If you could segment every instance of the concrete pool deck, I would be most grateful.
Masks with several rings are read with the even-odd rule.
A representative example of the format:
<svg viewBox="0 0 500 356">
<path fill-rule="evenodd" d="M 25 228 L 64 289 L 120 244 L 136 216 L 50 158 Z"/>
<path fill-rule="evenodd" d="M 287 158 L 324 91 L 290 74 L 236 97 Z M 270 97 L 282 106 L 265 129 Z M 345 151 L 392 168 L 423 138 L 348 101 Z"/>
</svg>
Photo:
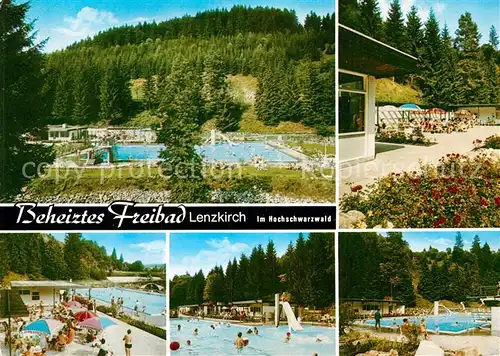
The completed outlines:
<svg viewBox="0 0 500 356">
<path fill-rule="evenodd" d="M 124 344 L 122 340 L 128 329 L 132 331 L 133 344 L 132 355 L 141 356 L 162 356 L 166 355 L 166 349 L 167 345 L 165 340 L 102 313 L 98 312 L 98 315 L 105 317 L 113 321 L 116 325 L 108 327 L 103 331 L 101 337 L 105 338 L 106 343 L 115 356 L 125 356 Z M 87 345 L 83 345 L 74 342 L 67 346 L 65 351 L 61 352 L 51 351 L 47 352 L 47 355 L 70 356 L 82 356 L 97 355 L 97 349 Z M 8 355 L 8 349 L 2 344 L 0 347 L 0 356 Z"/>
<path fill-rule="evenodd" d="M 483 356 L 496 356 L 500 355 L 500 337 L 496 336 L 476 335 L 430 335 L 430 341 L 436 344 L 444 350 L 457 350 L 472 347 L 477 347 Z M 380 337 L 390 340 L 396 341 L 400 337 L 399 333 L 392 333 L 371 331 L 369 334 L 373 336 Z M 360 328 L 354 328 L 357 330 L 366 333 L 366 329 Z"/>
<path fill-rule="evenodd" d="M 376 159 L 340 169 L 340 197 L 345 193 L 350 192 L 350 186 L 345 183 L 365 185 L 372 183 L 376 179 L 387 175 L 392 172 L 396 172 L 419 170 L 419 162 L 436 164 L 440 158 L 449 153 L 470 154 L 474 148 L 473 141 L 477 139 L 483 140 L 492 135 L 500 132 L 500 128 L 493 126 L 477 126 L 465 132 L 455 132 L 448 134 L 444 133 L 436 134 L 426 134 L 426 137 L 436 140 L 436 144 L 431 146 L 401 145 L 397 144 L 377 143 L 377 152 Z"/>
</svg>

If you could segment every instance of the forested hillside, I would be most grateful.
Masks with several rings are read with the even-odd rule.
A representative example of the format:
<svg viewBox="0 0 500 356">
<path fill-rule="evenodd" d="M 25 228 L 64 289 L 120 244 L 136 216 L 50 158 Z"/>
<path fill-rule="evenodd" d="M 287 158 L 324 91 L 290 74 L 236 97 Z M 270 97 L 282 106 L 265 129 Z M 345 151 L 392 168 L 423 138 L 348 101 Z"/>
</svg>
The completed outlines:
<svg viewBox="0 0 500 356">
<path fill-rule="evenodd" d="M 64 243 L 57 240 L 52 235 L 31 233 L 29 234 L 0 234 L 0 283 L 7 273 L 11 272 L 34 279 L 48 279 L 52 280 L 65 279 L 81 280 L 90 279 L 105 279 L 108 273 L 116 269 L 128 271 L 141 272 L 145 269 L 141 261 L 136 261 L 130 264 L 124 261 L 123 256 L 118 257 L 115 248 L 109 256 L 106 249 L 95 242 L 85 239 L 78 233 L 67 233 Z"/>
<path fill-rule="evenodd" d="M 478 295 L 481 286 L 495 286 L 500 278 L 500 251 L 492 251 L 488 243 L 481 244 L 480 235 L 475 236 L 470 250 L 464 249 L 464 242 L 460 232 L 457 232 L 454 247 L 441 251 L 431 246 L 421 252 L 412 252 L 400 232 L 390 232 L 386 238 L 374 233 L 343 233 L 339 235 L 339 262 L 340 294 L 341 298 L 384 298 L 392 296 L 395 300 L 400 300 L 408 306 L 416 305 L 417 295 L 429 301 L 448 300 L 456 302 L 466 301 L 468 296 Z"/>
<path fill-rule="evenodd" d="M 234 6 L 231 10 L 218 9 L 157 23 L 146 23 L 109 29 L 64 50 L 48 54 L 45 64 L 46 80 L 44 90 L 49 123 L 87 124 L 104 123 L 116 125 L 126 124 L 131 118 L 144 113 L 153 117 L 178 114 L 176 97 L 181 86 L 186 100 L 182 104 L 197 127 L 214 118 L 217 127 L 224 131 L 237 131 L 243 112 L 248 108 L 236 99 L 229 89 L 227 77 L 231 75 L 253 76 L 259 81 L 254 102 L 257 119 L 268 125 L 274 126 L 284 121 L 299 122 L 312 127 L 334 126 L 334 17 L 329 15 L 322 17 L 310 12 L 303 25 L 299 23 L 294 11 L 270 8 Z M 132 97 L 131 80 L 141 78 L 140 95 Z"/>
<path fill-rule="evenodd" d="M 390 8 L 386 19 L 382 19 L 378 0 L 342 0 L 339 5 L 339 22 L 406 52 L 418 58 L 420 63 L 420 72 L 410 76 L 395 79 L 402 83 L 409 83 L 420 90 L 427 104 L 445 107 L 450 104 L 495 103 L 500 102 L 500 63 L 499 40 L 496 28 L 491 24 L 487 43 L 480 45 L 481 36 L 477 24 L 468 11 L 460 16 L 455 34 L 451 34 L 447 24 L 441 27 L 432 8 L 427 19 L 420 18 L 417 7 L 413 6 L 407 14 L 403 13 L 399 0 L 391 0 Z"/>
<path fill-rule="evenodd" d="M 253 248 L 249 257 L 244 254 L 237 260 L 229 261 L 225 269 L 221 266 L 216 266 L 205 276 L 201 270 L 193 276 L 187 275 L 175 276 L 170 283 L 170 304 L 173 309 L 182 305 L 199 304 L 206 302 L 229 302 L 256 299 L 274 300 L 274 294 L 286 292 L 290 294 L 292 302 L 305 306 L 322 308 L 330 306 L 334 303 L 335 291 L 334 234 L 311 233 L 305 238 L 301 232 L 294 246 L 291 242 L 286 252 L 282 257 L 277 257 L 275 246 L 272 239 L 265 249 L 260 245 Z"/>
</svg>

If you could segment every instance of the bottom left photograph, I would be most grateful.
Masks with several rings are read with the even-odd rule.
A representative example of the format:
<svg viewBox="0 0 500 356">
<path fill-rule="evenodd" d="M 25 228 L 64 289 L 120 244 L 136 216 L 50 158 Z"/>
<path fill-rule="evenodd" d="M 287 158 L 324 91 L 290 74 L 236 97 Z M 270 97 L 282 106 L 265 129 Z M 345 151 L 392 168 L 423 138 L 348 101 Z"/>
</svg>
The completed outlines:
<svg viewBox="0 0 500 356">
<path fill-rule="evenodd" d="M 166 293 L 167 243 L 165 234 L 157 233 L 18 233 L 0 234 L 0 355 L 166 355 L 166 319 L 168 307 Z"/>
</svg>

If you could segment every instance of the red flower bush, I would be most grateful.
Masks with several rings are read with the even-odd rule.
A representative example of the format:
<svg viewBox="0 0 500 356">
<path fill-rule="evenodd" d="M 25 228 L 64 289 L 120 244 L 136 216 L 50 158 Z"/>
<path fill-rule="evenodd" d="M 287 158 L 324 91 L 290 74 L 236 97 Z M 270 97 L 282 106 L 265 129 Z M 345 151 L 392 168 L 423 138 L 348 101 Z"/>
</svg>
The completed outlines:
<svg viewBox="0 0 500 356">
<path fill-rule="evenodd" d="M 344 195 L 340 203 L 341 210 L 345 212 L 352 210 L 360 211 L 366 215 L 366 222 L 369 227 L 381 225 L 389 221 L 397 228 L 429 228 L 458 227 L 463 228 L 500 227 L 500 157 L 493 155 L 489 155 L 483 152 L 478 154 L 473 158 L 452 153 L 440 159 L 438 165 L 422 165 L 419 174 L 415 171 L 399 175 L 393 174 L 383 177 L 363 189 L 355 190 Z"/>
</svg>

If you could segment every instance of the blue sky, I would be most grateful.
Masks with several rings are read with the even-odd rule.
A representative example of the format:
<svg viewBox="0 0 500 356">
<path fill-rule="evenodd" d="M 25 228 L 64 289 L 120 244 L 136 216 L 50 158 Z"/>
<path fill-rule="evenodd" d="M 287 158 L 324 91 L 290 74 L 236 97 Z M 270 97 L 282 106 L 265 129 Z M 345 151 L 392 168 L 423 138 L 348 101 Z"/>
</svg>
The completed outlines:
<svg viewBox="0 0 500 356">
<path fill-rule="evenodd" d="M 140 259 L 145 264 L 158 264 L 166 262 L 166 235 L 163 233 L 81 233 L 85 239 L 95 241 L 101 246 L 106 248 L 108 255 L 112 253 L 113 248 L 116 248 L 118 258 L 123 253 L 124 260 L 130 263 Z M 64 241 L 65 233 L 51 233 L 57 240 Z"/>
<path fill-rule="evenodd" d="M 440 250 L 446 250 L 447 247 L 453 248 L 455 241 L 456 231 L 433 231 L 429 232 L 403 232 L 404 239 L 409 242 L 410 248 L 414 251 L 422 251 L 423 249 L 427 249 L 431 246 Z M 468 231 L 461 231 L 462 236 L 464 243 L 466 249 L 470 249 L 473 239 L 476 234 L 479 235 L 482 245 L 487 242 L 492 250 L 500 249 L 500 231 Z"/>
<path fill-rule="evenodd" d="M 430 8 L 433 8 L 440 23 L 441 29 L 447 24 L 453 37 L 458 26 L 458 20 L 461 14 L 467 11 L 471 13 L 473 19 L 478 25 L 479 31 L 482 35 L 481 43 L 487 43 L 490 26 L 494 25 L 499 32 L 500 30 L 500 2 L 497 0 L 400 0 L 405 16 L 413 4 L 417 7 L 421 18 L 424 22 L 428 17 Z M 379 4 L 384 18 L 387 14 L 391 0 L 379 0 Z"/>
<path fill-rule="evenodd" d="M 103 29 L 126 24 L 135 24 L 139 22 L 156 20 L 157 22 L 167 19 L 195 13 L 202 10 L 225 7 L 229 8 L 236 4 L 255 6 L 271 6 L 281 8 L 293 8 L 296 12 L 299 20 L 303 21 L 307 13 L 314 11 L 318 14 L 334 13 L 334 0 L 296 0 L 292 2 L 284 0 L 273 0 L 269 1 L 261 0 L 233 1 L 222 0 L 74 0 L 31 0 L 31 9 L 28 16 L 31 20 L 38 19 L 35 26 L 38 31 L 38 40 L 50 38 L 44 51 L 51 51 L 62 48 L 74 42 L 92 35 Z"/>
<path fill-rule="evenodd" d="M 278 256 L 282 256 L 285 252 L 290 241 L 295 242 L 299 233 L 293 233 L 170 233 L 170 263 L 169 271 L 170 277 L 188 272 L 192 275 L 202 269 L 205 275 L 216 265 L 221 265 L 225 268 L 229 260 L 237 258 L 243 253 L 249 256 L 253 248 L 260 244 L 265 248 L 270 238 L 273 240 Z M 303 233 L 306 238 L 308 233 Z"/>
</svg>

